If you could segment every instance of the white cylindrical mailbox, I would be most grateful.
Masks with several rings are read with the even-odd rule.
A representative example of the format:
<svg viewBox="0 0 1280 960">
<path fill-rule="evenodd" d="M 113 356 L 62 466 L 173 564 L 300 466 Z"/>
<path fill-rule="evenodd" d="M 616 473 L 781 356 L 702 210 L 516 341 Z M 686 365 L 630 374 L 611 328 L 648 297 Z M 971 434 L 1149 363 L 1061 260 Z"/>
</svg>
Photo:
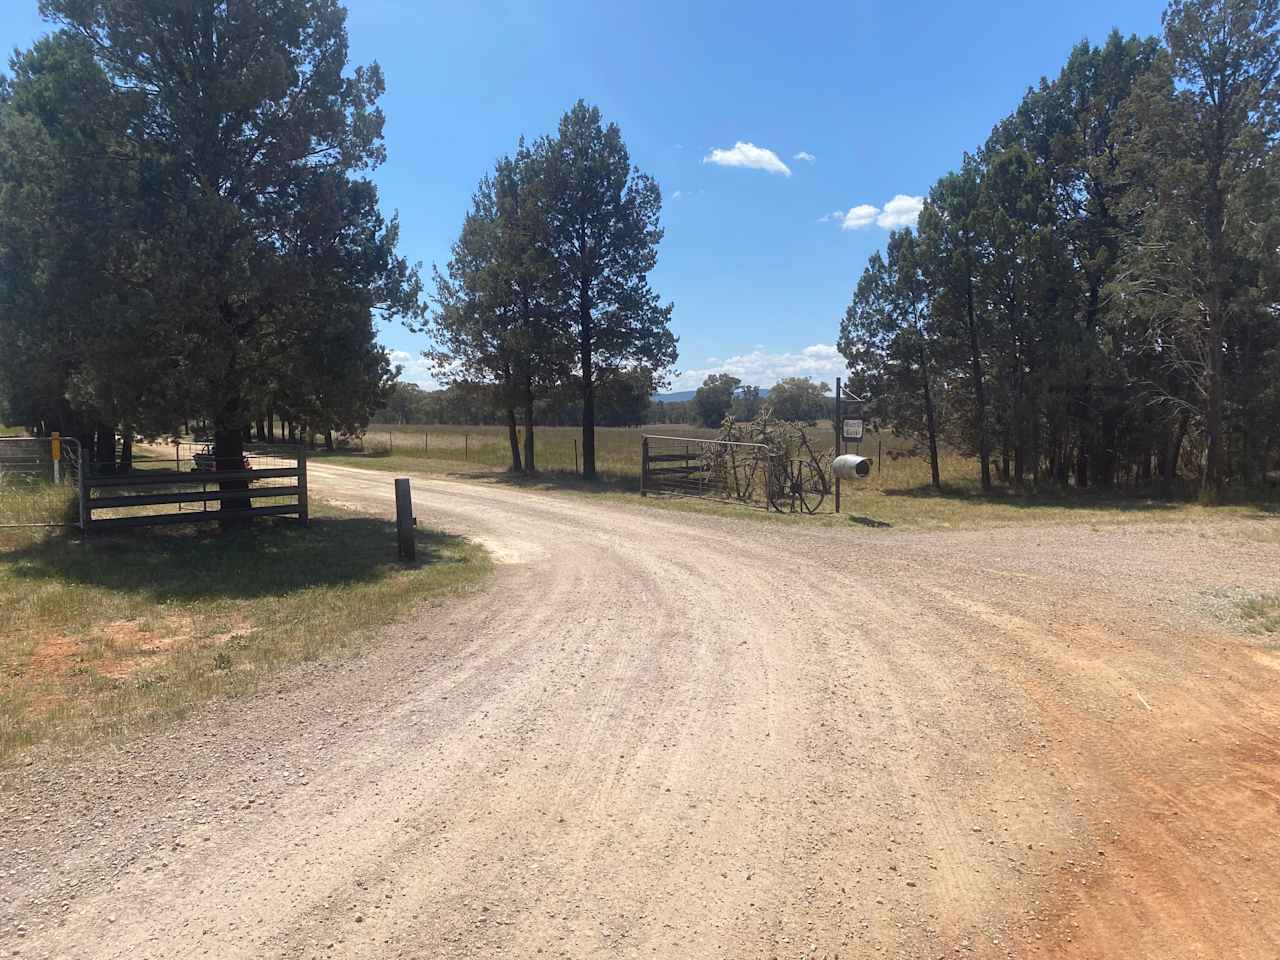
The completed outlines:
<svg viewBox="0 0 1280 960">
<path fill-rule="evenodd" d="M 832 465 L 833 471 L 836 477 L 843 480 L 853 480 L 867 477 L 871 471 L 872 463 L 871 459 L 851 454 L 845 454 L 834 458 Z"/>
</svg>

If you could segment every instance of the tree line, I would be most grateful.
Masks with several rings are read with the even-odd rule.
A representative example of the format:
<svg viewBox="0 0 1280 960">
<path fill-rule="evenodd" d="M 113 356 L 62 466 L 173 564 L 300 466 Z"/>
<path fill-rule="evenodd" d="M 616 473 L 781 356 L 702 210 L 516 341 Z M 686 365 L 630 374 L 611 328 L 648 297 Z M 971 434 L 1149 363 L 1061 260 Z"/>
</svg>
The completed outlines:
<svg viewBox="0 0 1280 960">
<path fill-rule="evenodd" d="M 382 403 L 396 370 L 375 337 L 375 318 L 415 316 L 422 288 L 416 272 L 396 253 L 398 223 L 383 217 L 369 172 L 384 160 L 381 70 L 349 65 L 344 8 L 335 0 L 274 0 L 248 3 L 43 0 L 41 10 L 59 29 L 12 57 L 9 77 L 0 78 L 0 383 L 8 416 L 35 429 L 77 436 L 107 470 L 115 461 L 116 434 L 168 435 L 197 420 L 209 425 L 219 466 L 238 468 L 245 439 L 254 430 L 265 440 L 282 420 L 291 434 L 358 429 Z"/>
<path fill-rule="evenodd" d="M 535 427 L 542 398 L 576 392 L 583 437 L 583 477 L 596 477 L 595 436 L 598 392 L 604 380 L 642 385 L 645 398 L 660 384 L 660 373 L 676 360 L 676 339 L 668 327 L 672 306 L 663 304 L 647 282 L 663 234 L 659 224 L 661 193 L 654 179 L 634 169 L 617 125 L 604 123 L 598 109 L 580 101 L 563 116 L 556 131 L 528 144 L 521 138 L 512 154 L 500 158 L 479 184 L 445 270 L 436 272 L 432 308 L 422 328 L 434 342 L 429 354 L 444 382 L 490 384 L 507 425 L 512 470 L 536 471 Z M 518 418 L 524 429 L 523 456 L 518 437 Z"/>
<path fill-rule="evenodd" d="M 1083 487 L 1195 477 L 1203 500 L 1219 500 L 1229 482 L 1256 483 L 1280 442 L 1280 6 L 1276 0 L 1173 0 L 1162 17 L 1163 38 L 1111 35 L 1103 45 L 1078 44 L 1057 79 L 1040 81 L 980 147 L 930 189 L 915 230 L 897 230 L 869 261 L 840 327 L 839 346 L 855 375 L 854 389 L 873 397 L 868 413 L 929 451 L 934 486 L 941 486 L 938 444 L 947 443 L 977 456 L 984 491 L 998 478 L 1014 486 L 1046 482 Z"/>
</svg>

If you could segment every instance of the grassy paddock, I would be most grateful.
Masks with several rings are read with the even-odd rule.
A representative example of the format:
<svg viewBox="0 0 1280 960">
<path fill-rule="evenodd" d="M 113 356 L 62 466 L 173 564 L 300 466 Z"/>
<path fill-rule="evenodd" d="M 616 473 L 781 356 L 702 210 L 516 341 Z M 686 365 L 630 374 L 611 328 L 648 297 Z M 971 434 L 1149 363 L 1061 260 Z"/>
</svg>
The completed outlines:
<svg viewBox="0 0 1280 960">
<path fill-rule="evenodd" d="M 0 760 L 41 741 L 78 742 L 125 732 L 157 720 L 181 715 L 203 700 L 246 693 L 283 665 L 356 651 L 374 628 L 407 615 L 419 600 L 476 583 L 489 568 L 483 550 L 460 539 L 419 530 L 416 565 L 407 569 L 395 560 L 394 524 L 383 519 L 322 507 L 307 529 L 288 521 L 262 523 L 222 535 L 211 527 L 174 527 L 80 540 L 73 535 L 27 530 L 0 530 Z"/>
<path fill-rule="evenodd" d="M 951 454 L 942 459 L 943 491 L 932 490 L 928 459 L 909 453 L 900 438 L 869 433 L 860 451 L 878 461 L 869 479 L 843 486 L 842 516 L 833 516 L 833 498 L 829 496 L 816 517 L 779 517 L 756 510 L 687 498 L 651 497 L 646 502 L 669 509 L 730 514 L 779 521 L 879 527 L 973 528 L 1031 523 L 1120 523 L 1140 521 L 1191 521 L 1208 518 L 1263 517 L 1276 512 L 1277 503 L 1241 496 L 1235 504 L 1205 509 L 1181 495 L 1165 496 L 1159 491 L 1063 491 L 1053 485 L 1018 491 L 999 486 L 991 493 L 981 492 L 976 460 Z M 491 481 L 628 498 L 639 492 L 641 436 L 646 433 L 709 439 L 717 434 L 713 429 L 657 424 L 639 428 L 601 428 L 596 431 L 600 484 L 585 485 L 573 471 L 573 440 L 581 437 L 579 428 L 538 428 L 536 442 L 541 475 L 533 481 L 505 474 L 510 457 L 504 426 L 374 426 L 365 438 L 364 449 L 317 455 L 315 459 L 395 472 L 488 477 Z M 829 423 L 810 429 L 810 438 L 823 447 L 833 441 Z"/>
</svg>

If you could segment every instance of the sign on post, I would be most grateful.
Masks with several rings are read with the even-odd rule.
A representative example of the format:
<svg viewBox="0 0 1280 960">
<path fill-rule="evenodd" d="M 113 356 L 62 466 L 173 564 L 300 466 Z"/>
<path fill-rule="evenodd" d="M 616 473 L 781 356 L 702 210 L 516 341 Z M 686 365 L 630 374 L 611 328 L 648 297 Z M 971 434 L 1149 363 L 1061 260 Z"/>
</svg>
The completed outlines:
<svg viewBox="0 0 1280 960">
<path fill-rule="evenodd" d="M 843 439 L 860 442 L 863 438 L 864 432 L 864 421 L 860 418 L 855 419 L 843 419 Z"/>
<path fill-rule="evenodd" d="M 61 438 L 59 432 L 51 432 L 51 456 L 53 464 L 53 481 L 56 485 L 61 483 Z"/>
</svg>

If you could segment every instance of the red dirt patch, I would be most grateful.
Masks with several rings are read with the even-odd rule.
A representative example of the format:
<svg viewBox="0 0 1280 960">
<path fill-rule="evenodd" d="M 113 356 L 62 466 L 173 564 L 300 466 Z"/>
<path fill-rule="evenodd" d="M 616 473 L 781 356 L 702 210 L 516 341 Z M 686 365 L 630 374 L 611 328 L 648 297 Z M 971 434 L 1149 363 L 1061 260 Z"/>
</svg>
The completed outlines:
<svg viewBox="0 0 1280 960">
<path fill-rule="evenodd" d="M 66 702 L 86 698 L 87 692 L 76 679 L 78 675 L 89 671 L 112 680 L 124 680 L 149 667 L 161 664 L 170 656 L 186 648 L 222 646 L 234 637 L 251 633 L 252 627 L 241 617 L 233 618 L 231 629 L 208 635 L 195 636 L 195 622 L 189 617 L 174 616 L 165 618 L 156 629 L 144 629 L 137 620 L 114 621 L 96 627 L 78 638 L 56 633 L 39 639 L 29 656 L 11 661 L 4 670 L 15 682 L 15 689 L 30 695 L 29 712 L 45 715 Z"/>
</svg>

